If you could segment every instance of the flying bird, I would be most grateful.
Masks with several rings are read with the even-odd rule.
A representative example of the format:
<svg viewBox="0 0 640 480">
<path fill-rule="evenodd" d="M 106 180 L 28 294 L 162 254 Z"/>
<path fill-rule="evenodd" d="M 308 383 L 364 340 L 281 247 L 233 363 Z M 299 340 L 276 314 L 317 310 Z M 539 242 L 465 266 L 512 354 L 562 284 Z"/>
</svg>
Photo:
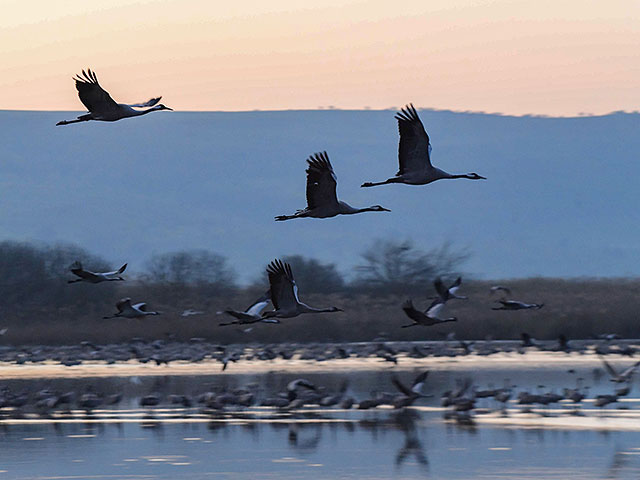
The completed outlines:
<svg viewBox="0 0 640 480">
<path fill-rule="evenodd" d="M 149 311 L 146 303 L 139 303 L 132 305 L 131 303 L 131 299 L 127 297 L 120 300 L 116 303 L 117 313 L 102 318 L 106 319 L 122 317 L 127 318 L 140 318 L 151 315 L 160 315 L 161 312 L 153 311 Z"/>
<path fill-rule="evenodd" d="M 315 218 L 329 218 L 338 215 L 346 215 L 372 211 L 380 212 L 389 210 L 379 205 L 363 208 L 355 208 L 342 201 L 338 200 L 336 192 L 337 178 L 330 162 L 326 151 L 319 153 L 315 153 L 307 159 L 308 166 L 306 170 L 307 178 L 306 187 L 307 207 L 297 211 L 292 215 L 282 215 L 274 217 L 277 222 L 291 219 L 308 217 Z"/>
<path fill-rule="evenodd" d="M 131 104 L 120 104 L 115 102 L 111 97 L 108 92 L 101 87 L 95 73 L 88 69 L 86 73 L 83 69 L 82 76 L 78 75 L 73 79 L 80 99 L 89 112 L 89 113 L 82 115 L 73 120 L 62 120 L 55 125 L 64 125 L 92 120 L 107 121 L 116 121 L 125 118 L 139 116 L 155 111 L 166 110 L 173 110 L 162 104 L 156 105 L 162 97 L 153 98 L 143 103 Z M 136 108 L 144 108 L 151 107 L 144 110 L 136 110 Z"/>
<path fill-rule="evenodd" d="M 413 105 L 411 103 L 395 115 L 398 125 L 400 137 L 398 158 L 399 162 L 399 169 L 395 176 L 381 182 L 365 182 L 360 187 L 369 187 L 392 183 L 402 183 L 412 185 L 425 185 L 441 179 L 454 179 L 463 178 L 475 180 L 487 179 L 475 173 L 459 174 L 450 174 L 432 165 L 430 155 L 432 150 L 429 137 Z"/>
<path fill-rule="evenodd" d="M 434 286 L 438 294 L 445 302 L 451 299 L 469 299 L 465 296 L 458 296 L 457 293 L 459 291 L 462 281 L 461 277 L 458 277 L 453 284 L 451 284 L 448 288 L 444 286 L 444 284 L 440 278 L 437 278 L 434 282 Z"/>
<path fill-rule="evenodd" d="M 622 383 L 630 381 L 634 373 L 640 364 L 640 361 L 635 363 L 631 366 L 621 372 L 617 372 L 604 358 L 600 357 L 604 365 L 606 370 L 610 376 L 610 381 L 618 383 Z"/>
<path fill-rule="evenodd" d="M 411 299 L 409 299 L 403 304 L 402 309 L 409 318 L 413 320 L 413 324 L 403 325 L 402 328 L 406 328 L 420 325 L 423 326 L 430 326 L 442 323 L 458 321 L 456 317 L 442 318 L 439 316 L 446 302 L 442 297 L 437 297 L 432 303 L 424 312 L 417 310 L 414 306 Z"/>
<path fill-rule="evenodd" d="M 127 267 L 127 262 L 115 271 L 98 273 L 87 270 L 85 270 L 80 261 L 75 261 L 70 267 L 70 271 L 79 278 L 72 280 L 68 280 L 68 283 L 86 282 L 91 283 L 99 283 L 107 281 L 125 281 L 120 275 L 124 272 Z"/>
<path fill-rule="evenodd" d="M 490 295 L 491 295 L 497 292 L 502 292 L 502 295 L 506 297 L 511 295 L 511 291 L 508 287 L 500 285 L 497 285 L 490 287 Z"/>
<path fill-rule="evenodd" d="M 263 319 L 261 313 L 271 301 L 271 295 L 269 290 L 250 305 L 246 310 L 242 312 L 230 309 L 224 310 L 223 312 L 237 319 L 233 321 L 220 323 L 219 326 L 226 326 L 236 324 L 250 324 L 258 322 L 279 323 L 279 320 L 274 318 L 268 319 Z"/>
<path fill-rule="evenodd" d="M 320 308 L 311 307 L 299 301 L 298 294 L 298 288 L 295 282 L 290 265 L 278 259 L 276 259 L 268 265 L 267 270 L 270 286 L 271 300 L 274 306 L 274 310 L 266 312 L 262 315 L 262 319 L 277 318 L 290 318 L 306 313 L 314 313 L 337 312 L 342 310 L 336 307 Z"/>
<path fill-rule="evenodd" d="M 502 305 L 499 307 L 493 307 L 492 310 L 519 310 L 534 309 L 538 310 L 542 308 L 545 304 L 541 304 L 533 303 L 531 304 L 519 301 L 513 300 L 497 300 Z"/>
<path fill-rule="evenodd" d="M 429 395 L 424 395 L 422 392 L 426 379 L 428 375 L 428 371 L 424 371 L 415 378 L 410 388 L 403 384 L 396 376 L 392 376 L 392 382 L 397 389 L 401 392 L 401 395 L 395 396 L 393 402 L 393 407 L 398 408 L 409 406 L 413 404 L 415 400 L 421 397 L 426 397 Z"/>
</svg>

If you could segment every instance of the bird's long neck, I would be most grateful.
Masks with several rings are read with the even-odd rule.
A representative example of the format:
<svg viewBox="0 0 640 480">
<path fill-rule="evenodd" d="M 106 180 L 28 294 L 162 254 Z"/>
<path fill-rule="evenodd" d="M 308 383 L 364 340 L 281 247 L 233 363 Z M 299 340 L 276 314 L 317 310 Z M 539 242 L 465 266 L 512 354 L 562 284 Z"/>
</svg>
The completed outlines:
<svg viewBox="0 0 640 480">
<path fill-rule="evenodd" d="M 355 211 L 351 213 L 358 213 L 367 212 L 378 211 L 372 207 L 366 207 L 364 208 L 356 209 L 352 209 Z"/>
<path fill-rule="evenodd" d="M 442 178 L 449 179 L 458 179 L 462 178 L 471 179 L 476 179 L 476 177 L 475 177 L 470 174 L 446 174 L 448 175 Z"/>
<path fill-rule="evenodd" d="M 437 323 L 441 323 L 452 322 L 457 321 L 457 318 L 453 317 L 449 318 L 441 319 L 438 319 Z"/>
<path fill-rule="evenodd" d="M 143 110 L 138 110 L 131 108 L 131 112 L 130 112 L 129 116 L 133 117 L 134 116 L 141 116 L 149 113 L 155 111 L 161 110 L 163 108 L 157 105 L 156 106 Z"/>
<path fill-rule="evenodd" d="M 340 213 L 345 215 L 354 214 L 370 211 L 371 211 L 370 208 L 355 208 L 344 202 L 339 202 L 340 206 Z"/>
<path fill-rule="evenodd" d="M 331 307 L 325 308 L 314 308 L 302 303 L 300 303 L 300 308 L 301 312 L 308 313 L 321 313 L 336 312 L 335 308 Z"/>
<path fill-rule="evenodd" d="M 400 177 L 393 177 L 384 181 L 378 182 L 366 182 L 361 185 L 361 187 L 371 187 L 376 186 L 393 183 L 402 183 L 402 178 Z"/>
</svg>

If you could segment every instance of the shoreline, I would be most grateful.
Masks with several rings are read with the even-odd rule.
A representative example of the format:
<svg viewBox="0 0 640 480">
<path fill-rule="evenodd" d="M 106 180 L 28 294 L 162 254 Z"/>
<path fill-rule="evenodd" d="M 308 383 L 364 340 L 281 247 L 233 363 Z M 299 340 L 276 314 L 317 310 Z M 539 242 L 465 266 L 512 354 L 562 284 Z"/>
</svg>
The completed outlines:
<svg viewBox="0 0 640 480">
<path fill-rule="evenodd" d="M 0 380 L 51 378 L 77 378 L 155 376 L 249 375 L 274 372 L 283 373 L 334 373 L 341 370 L 345 372 L 386 370 L 393 371 L 410 371 L 420 368 L 430 368 L 438 370 L 465 371 L 472 369 L 511 369 L 527 367 L 544 368 L 597 367 L 603 365 L 601 360 L 596 353 L 574 353 L 534 351 L 523 354 L 511 353 L 497 353 L 486 356 L 473 354 L 463 356 L 413 358 L 398 354 L 396 366 L 377 357 L 361 358 L 334 359 L 321 361 L 293 359 L 289 360 L 278 359 L 270 360 L 241 360 L 236 363 L 230 362 L 224 372 L 220 361 L 209 359 L 196 363 L 184 361 L 176 361 L 160 366 L 150 363 L 143 363 L 133 360 L 111 364 L 104 362 L 84 362 L 80 365 L 68 366 L 52 361 L 30 364 L 0 363 Z M 621 357 L 615 359 L 615 364 L 626 368 L 636 362 L 635 358 Z"/>
</svg>

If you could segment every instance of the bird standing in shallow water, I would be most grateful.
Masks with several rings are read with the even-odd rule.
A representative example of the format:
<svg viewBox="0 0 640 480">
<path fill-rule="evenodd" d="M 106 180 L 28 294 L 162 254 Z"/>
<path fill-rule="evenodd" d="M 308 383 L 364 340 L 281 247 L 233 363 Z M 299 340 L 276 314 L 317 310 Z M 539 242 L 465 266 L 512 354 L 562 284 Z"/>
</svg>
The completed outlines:
<svg viewBox="0 0 640 480">
<path fill-rule="evenodd" d="M 144 115 L 153 111 L 168 110 L 173 110 L 162 104 L 156 105 L 162 97 L 152 98 L 146 102 L 135 104 L 122 104 L 116 103 L 104 89 L 99 85 L 97 75 L 88 68 L 88 72 L 82 71 L 82 77 L 78 74 L 74 79 L 80 100 L 90 112 L 80 116 L 73 120 L 64 120 L 57 123 L 56 126 L 93 120 L 106 121 L 115 121 L 126 118 Z M 143 108 L 150 107 L 145 110 L 137 110 L 134 108 Z"/>
<path fill-rule="evenodd" d="M 307 207 L 291 215 L 281 215 L 274 218 L 277 222 L 291 219 L 308 217 L 315 218 L 329 218 L 338 215 L 347 215 L 373 211 L 380 212 L 389 210 L 379 205 L 363 208 L 355 208 L 337 199 L 336 189 L 337 179 L 326 151 L 311 156 L 308 160 L 306 191 Z"/>
<path fill-rule="evenodd" d="M 411 103 L 395 115 L 398 125 L 400 137 L 398 158 L 399 162 L 399 169 L 395 176 L 381 182 L 365 182 L 360 187 L 369 187 L 393 183 L 401 183 L 413 185 L 425 185 L 441 179 L 453 179 L 464 178 L 473 180 L 486 179 L 476 173 L 458 174 L 451 174 L 433 166 L 430 159 L 431 146 L 429 137 L 413 105 Z"/>
</svg>

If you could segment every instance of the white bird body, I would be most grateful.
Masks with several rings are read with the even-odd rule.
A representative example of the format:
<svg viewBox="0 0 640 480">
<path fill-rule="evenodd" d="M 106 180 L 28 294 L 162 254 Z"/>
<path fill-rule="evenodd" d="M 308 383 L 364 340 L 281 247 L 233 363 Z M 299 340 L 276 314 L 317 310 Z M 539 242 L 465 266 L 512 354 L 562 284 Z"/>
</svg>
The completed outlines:
<svg viewBox="0 0 640 480">
<path fill-rule="evenodd" d="M 73 280 L 69 280 L 68 283 L 86 282 L 95 284 L 107 281 L 125 281 L 120 275 L 125 271 L 127 264 L 122 265 L 118 270 L 110 272 L 92 272 L 83 268 L 81 262 L 77 261 L 70 266 L 70 271 L 79 278 Z"/>
<path fill-rule="evenodd" d="M 395 176 L 381 182 L 366 182 L 360 186 L 369 187 L 393 183 L 402 183 L 412 185 L 425 185 L 441 179 L 454 179 L 463 178 L 477 180 L 486 178 L 475 173 L 459 174 L 451 174 L 432 165 L 430 157 L 432 149 L 429 137 L 414 107 L 411 103 L 395 115 L 398 125 L 400 137 L 398 158 L 399 164 L 399 169 Z"/>
<path fill-rule="evenodd" d="M 268 264 L 267 271 L 269 279 L 271 300 L 275 310 L 266 312 L 262 315 L 262 319 L 277 318 L 291 318 L 306 313 L 321 313 L 343 311 L 337 307 L 319 308 L 311 307 L 299 301 L 298 294 L 298 288 L 295 282 L 290 265 L 277 259 Z"/>
<path fill-rule="evenodd" d="M 127 297 L 122 299 L 116 303 L 117 312 L 111 316 L 105 316 L 104 319 L 117 318 L 121 317 L 126 318 L 141 318 L 152 315 L 160 315 L 161 312 L 147 310 L 147 304 L 143 302 L 131 305 L 131 299 Z"/>
<path fill-rule="evenodd" d="M 104 89 L 99 84 L 96 74 L 89 69 L 87 72 L 82 71 L 82 76 L 77 75 L 74 79 L 80 100 L 85 106 L 89 112 L 80 116 L 73 120 L 62 120 L 55 125 L 64 125 L 92 120 L 112 122 L 125 118 L 140 116 L 154 111 L 167 110 L 173 110 L 162 104 L 156 105 L 162 97 L 153 98 L 145 102 L 134 104 L 128 104 L 116 103 Z M 137 110 L 133 107 L 139 108 L 150 107 L 145 110 Z"/>
<path fill-rule="evenodd" d="M 379 205 L 363 208 L 355 208 L 344 202 L 338 200 L 336 192 L 337 178 L 327 155 L 326 151 L 312 155 L 307 161 L 308 166 L 306 170 L 307 178 L 306 187 L 307 207 L 291 215 L 281 215 L 274 218 L 277 222 L 297 218 L 330 218 L 339 215 L 347 215 L 373 211 L 391 211 Z"/>
<path fill-rule="evenodd" d="M 220 323 L 219 326 L 226 326 L 236 324 L 250 324 L 258 322 L 275 323 L 279 323 L 278 319 L 263 319 L 261 315 L 262 312 L 267 306 L 271 302 L 269 290 L 254 302 L 243 312 L 228 309 L 220 313 L 225 313 L 237 319 L 235 321 Z"/>
</svg>

